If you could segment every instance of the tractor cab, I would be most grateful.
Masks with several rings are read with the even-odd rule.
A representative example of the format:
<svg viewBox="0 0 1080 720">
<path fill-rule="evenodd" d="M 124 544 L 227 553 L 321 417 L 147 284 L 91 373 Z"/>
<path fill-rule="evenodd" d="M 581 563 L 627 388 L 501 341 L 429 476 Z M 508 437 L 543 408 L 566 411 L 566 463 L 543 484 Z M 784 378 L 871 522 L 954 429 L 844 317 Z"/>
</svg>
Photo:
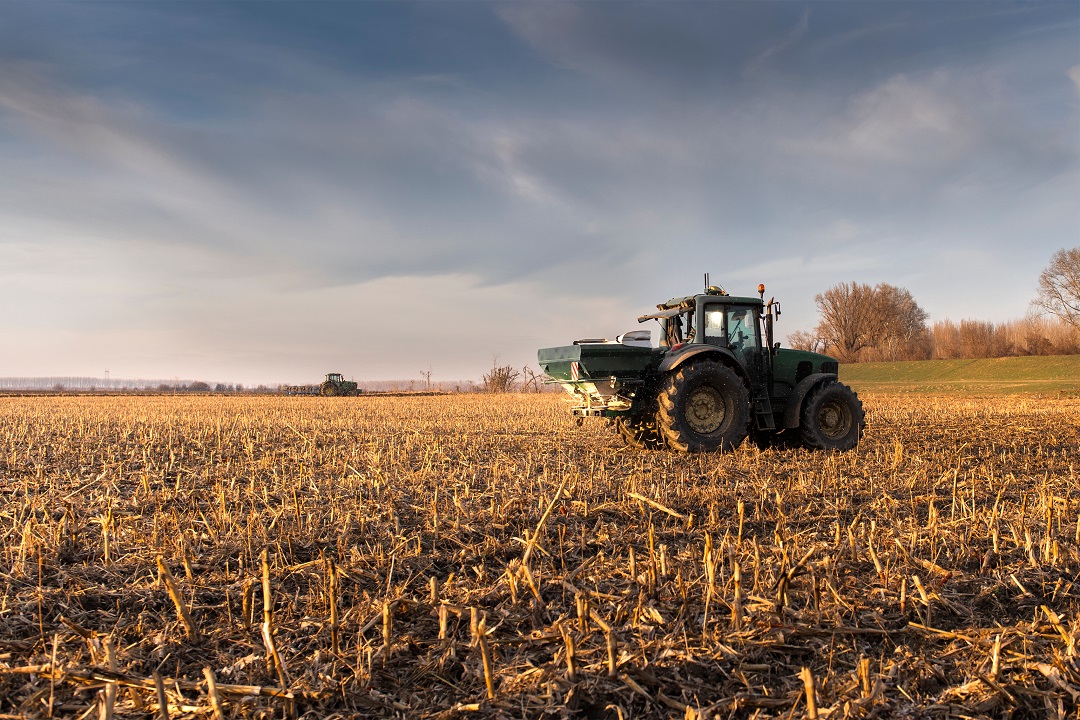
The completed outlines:
<svg viewBox="0 0 1080 720">
<path fill-rule="evenodd" d="M 766 304 L 763 297 L 764 287 L 759 288 L 760 297 L 733 297 L 717 286 L 707 286 L 705 293 L 692 296 L 674 298 L 657 306 L 657 312 L 638 317 L 638 321 L 657 320 L 662 328 L 660 345 L 673 360 L 684 355 L 696 355 L 714 349 L 724 349 L 734 360 L 750 386 L 764 386 L 770 376 L 772 337 L 772 322 L 779 313 L 779 304 L 772 299 Z"/>
</svg>

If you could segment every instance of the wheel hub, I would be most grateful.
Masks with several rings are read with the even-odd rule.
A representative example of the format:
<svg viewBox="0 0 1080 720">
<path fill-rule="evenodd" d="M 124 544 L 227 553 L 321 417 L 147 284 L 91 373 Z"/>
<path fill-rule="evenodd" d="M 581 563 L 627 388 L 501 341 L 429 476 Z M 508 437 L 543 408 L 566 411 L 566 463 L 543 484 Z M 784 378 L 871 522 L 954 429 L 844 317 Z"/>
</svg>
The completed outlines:
<svg viewBox="0 0 1080 720">
<path fill-rule="evenodd" d="M 841 437 L 847 433 L 851 420 L 846 408 L 842 403 L 834 402 L 823 405 L 820 410 L 818 418 L 818 423 L 822 433 L 832 438 Z"/>
<path fill-rule="evenodd" d="M 687 399 L 686 414 L 687 423 L 695 432 L 703 434 L 711 434 L 721 427 L 726 417 L 726 408 L 724 400 L 719 391 L 712 387 L 706 386 L 694 390 Z"/>
</svg>

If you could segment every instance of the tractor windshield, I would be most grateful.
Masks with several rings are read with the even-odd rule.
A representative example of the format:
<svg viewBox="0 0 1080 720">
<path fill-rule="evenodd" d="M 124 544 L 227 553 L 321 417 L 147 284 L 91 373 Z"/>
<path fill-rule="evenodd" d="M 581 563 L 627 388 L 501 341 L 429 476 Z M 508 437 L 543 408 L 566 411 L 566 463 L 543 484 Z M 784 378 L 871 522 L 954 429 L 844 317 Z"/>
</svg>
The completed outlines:
<svg viewBox="0 0 1080 720">
<path fill-rule="evenodd" d="M 756 349 L 759 347 L 759 336 L 757 315 L 754 308 L 745 306 L 735 306 L 717 303 L 706 306 L 703 315 L 705 341 L 714 344 L 725 345 L 736 351 Z"/>
<path fill-rule="evenodd" d="M 727 331 L 727 341 L 730 348 L 737 350 L 743 350 L 756 349 L 759 344 L 756 317 L 752 308 L 736 307 L 728 310 L 727 317 L 728 322 Z"/>
</svg>

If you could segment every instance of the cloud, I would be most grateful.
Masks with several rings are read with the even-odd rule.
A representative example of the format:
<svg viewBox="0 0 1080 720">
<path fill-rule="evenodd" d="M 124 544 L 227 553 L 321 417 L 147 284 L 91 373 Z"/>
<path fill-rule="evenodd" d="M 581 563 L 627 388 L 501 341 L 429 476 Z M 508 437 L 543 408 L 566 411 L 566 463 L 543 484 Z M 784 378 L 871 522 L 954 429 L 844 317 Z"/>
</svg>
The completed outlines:
<svg viewBox="0 0 1080 720">
<path fill-rule="evenodd" d="M 965 108 L 973 107 L 966 101 L 974 88 L 948 73 L 943 72 L 917 81 L 901 74 L 849 99 L 843 113 L 834 117 L 816 134 L 811 133 L 806 139 L 795 139 L 792 148 L 796 152 L 811 156 L 817 156 L 853 166 L 862 172 L 871 167 L 881 170 L 906 172 L 911 169 L 926 169 L 954 161 L 971 148 L 979 123 Z"/>
<path fill-rule="evenodd" d="M 747 67 L 747 72 L 753 72 L 759 70 L 772 58 L 786 51 L 807 35 L 809 24 L 809 10 L 805 9 L 798 22 L 790 33 L 771 46 L 767 48 L 750 62 Z"/>
<path fill-rule="evenodd" d="M 69 222 L 87 235 L 146 243 L 173 243 L 179 245 L 210 245 L 223 252 L 243 246 L 243 228 L 229 225 L 229 213 L 219 213 L 224 208 L 242 206 L 241 194 L 217 174 L 195 163 L 168 139 L 175 132 L 134 103 L 108 105 L 97 98 L 68 90 L 41 73 L 8 66 L 0 68 L 0 106 L 14 135 L 24 140 L 15 156 L 30 181 L 10 190 L 2 209 L 8 215 L 50 218 L 50 222 Z"/>
<path fill-rule="evenodd" d="M 667 3 L 626 3 L 617 10 L 594 3 L 505 3 L 496 8 L 499 17 L 542 58 L 554 66 L 601 83 L 604 97 L 616 103 L 622 102 L 618 94 L 626 89 L 648 87 L 650 92 L 685 102 L 688 92 L 700 93 L 705 85 L 728 89 L 738 78 L 739 68 L 774 43 L 771 32 L 764 40 L 759 33 L 740 32 L 740 22 L 758 20 L 764 13 L 748 4 L 719 6 L 706 4 Z"/>
<path fill-rule="evenodd" d="M 510 188 L 514 194 L 535 204 L 551 206 L 558 211 L 560 205 L 552 189 L 545 186 L 544 182 L 529 170 L 526 164 L 522 162 L 521 151 L 527 140 L 516 134 L 510 133 L 502 133 L 492 139 L 495 157 L 499 161 L 497 168 L 483 163 L 478 168 L 480 176 L 488 179 L 495 184 Z"/>
<path fill-rule="evenodd" d="M 851 124 L 847 129 L 846 140 L 853 153 L 866 159 L 896 164 L 926 160 L 946 153 L 963 152 L 972 140 L 967 133 L 969 123 L 957 98 L 947 90 L 948 80 L 944 78 L 932 78 L 929 83 L 918 84 L 903 76 L 897 76 L 872 91 L 854 99 L 849 110 Z"/>
<path fill-rule="evenodd" d="M 608 251 L 590 239 L 588 224 L 577 224 L 574 208 L 521 157 L 530 145 L 518 130 L 499 118 L 466 116 L 400 90 L 374 105 L 318 97 L 299 104 L 284 96 L 251 108 L 251 115 L 238 121 L 258 128 L 250 132 L 226 124 L 194 129 L 170 124 L 148 108 L 134 103 L 110 105 L 34 75 L 7 72 L 0 88 L 0 104 L 14 132 L 28 140 L 22 153 L 35 156 L 26 166 L 43 182 L 13 191 L 4 208 L 10 214 L 38 213 L 65 216 L 89 234 L 123 240 L 180 245 L 202 244 L 220 251 L 222 260 L 270 271 L 294 268 L 302 282 L 357 282 L 388 274 L 466 271 L 491 279 L 524 275 L 561 263 L 572 247 L 578 263 L 586 265 Z M 521 226 L 512 236 L 505 234 L 507 225 Z M 358 87 L 362 97 L 370 98 L 371 88 Z M 54 193 L 64 186 L 65 200 Z"/>
</svg>

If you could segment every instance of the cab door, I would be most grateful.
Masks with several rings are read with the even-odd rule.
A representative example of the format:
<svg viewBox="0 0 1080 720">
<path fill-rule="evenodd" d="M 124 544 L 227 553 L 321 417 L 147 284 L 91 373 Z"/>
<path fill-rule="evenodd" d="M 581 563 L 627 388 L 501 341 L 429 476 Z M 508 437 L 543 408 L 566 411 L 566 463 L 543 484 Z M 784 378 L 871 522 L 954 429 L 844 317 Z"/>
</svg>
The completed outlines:
<svg viewBox="0 0 1080 720">
<path fill-rule="evenodd" d="M 764 377 L 763 359 L 759 318 L 755 308 L 747 306 L 727 306 L 725 314 L 725 330 L 728 347 L 735 356 L 746 368 L 753 384 L 760 384 Z"/>
</svg>

